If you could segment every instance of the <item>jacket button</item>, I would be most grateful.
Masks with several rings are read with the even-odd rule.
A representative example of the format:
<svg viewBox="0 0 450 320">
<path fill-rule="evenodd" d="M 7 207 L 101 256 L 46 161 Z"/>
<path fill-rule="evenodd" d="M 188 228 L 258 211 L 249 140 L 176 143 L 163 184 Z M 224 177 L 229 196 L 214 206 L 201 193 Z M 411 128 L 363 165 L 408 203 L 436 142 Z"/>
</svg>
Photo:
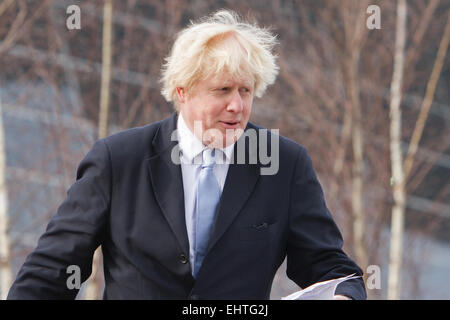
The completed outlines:
<svg viewBox="0 0 450 320">
<path fill-rule="evenodd" d="M 186 264 L 188 261 L 187 257 L 186 257 L 183 253 L 179 255 L 179 259 L 181 263 Z"/>
</svg>

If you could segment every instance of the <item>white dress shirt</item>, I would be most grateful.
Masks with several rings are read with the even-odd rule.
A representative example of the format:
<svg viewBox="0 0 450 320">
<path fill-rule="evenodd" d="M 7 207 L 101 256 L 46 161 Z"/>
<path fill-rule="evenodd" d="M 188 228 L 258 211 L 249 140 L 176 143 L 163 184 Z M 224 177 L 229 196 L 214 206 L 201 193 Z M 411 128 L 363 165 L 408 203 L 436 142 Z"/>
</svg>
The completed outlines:
<svg viewBox="0 0 450 320">
<path fill-rule="evenodd" d="M 183 118 L 180 111 L 177 122 L 177 131 L 180 153 L 180 158 L 184 193 L 185 217 L 187 231 L 189 242 L 189 259 L 193 271 L 195 255 L 195 230 L 196 208 L 196 192 L 199 174 L 201 170 L 202 156 L 202 152 L 206 147 L 194 134 L 188 127 Z M 225 182 L 229 165 L 233 153 L 234 143 L 223 149 L 215 149 L 223 152 L 216 152 L 216 159 L 221 156 L 223 161 L 218 161 L 214 167 L 214 172 L 222 192 Z"/>
</svg>

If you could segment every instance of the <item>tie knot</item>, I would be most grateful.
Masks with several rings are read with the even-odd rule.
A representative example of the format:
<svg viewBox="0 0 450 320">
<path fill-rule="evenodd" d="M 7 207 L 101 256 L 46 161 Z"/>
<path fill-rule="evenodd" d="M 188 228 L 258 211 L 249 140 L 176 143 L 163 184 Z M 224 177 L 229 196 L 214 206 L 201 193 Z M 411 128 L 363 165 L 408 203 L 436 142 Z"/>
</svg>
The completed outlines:
<svg viewBox="0 0 450 320">
<path fill-rule="evenodd" d="M 215 156 L 216 149 L 212 149 L 208 148 L 204 150 L 203 151 L 202 155 L 203 159 L 202 168 L 208 167 L 206 168 L 211 168 L 215 165 L 216 161 Z"/>
</svg>

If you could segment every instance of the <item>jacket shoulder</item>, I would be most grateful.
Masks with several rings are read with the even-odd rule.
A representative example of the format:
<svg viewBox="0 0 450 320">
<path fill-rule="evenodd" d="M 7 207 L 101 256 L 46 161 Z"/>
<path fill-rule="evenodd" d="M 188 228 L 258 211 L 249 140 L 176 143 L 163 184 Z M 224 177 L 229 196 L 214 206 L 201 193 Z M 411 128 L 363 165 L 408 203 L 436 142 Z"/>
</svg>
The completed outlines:
<svg viewBox="0 0 450 320">
<path fill-rule="evenodd" d="M 286 153 L 292 156 L 298 155 L 299 153 L 303 154 L 307 153 L 307 148 L 301 144 L 291 139 L 286 137 L 279 134 L 279 130 L 275 131 L 275 129 L 267 129 L 253 123 L 249 122 L 248 124 L 248 128 L 261 132 L 260 130 L 266 130 L 268 137 L 267 141 L 270 145 L 274 141 L 278 140 L 279 148 L 280 153 Z M 272 136 L 276 137 L 276 139 L 271 139 Z"/>
<path fill-rule="evenodd" d="M 115 133 L 102 139 L 107 146 L 111 155 L 135 155 L 140 154 L 143 156 L 151 156 L 152 152 L 152 142 L 161 125 L 161 124 L 168 119 L 151 123 L 143 126 L 126 129 Z"/>
</svg>

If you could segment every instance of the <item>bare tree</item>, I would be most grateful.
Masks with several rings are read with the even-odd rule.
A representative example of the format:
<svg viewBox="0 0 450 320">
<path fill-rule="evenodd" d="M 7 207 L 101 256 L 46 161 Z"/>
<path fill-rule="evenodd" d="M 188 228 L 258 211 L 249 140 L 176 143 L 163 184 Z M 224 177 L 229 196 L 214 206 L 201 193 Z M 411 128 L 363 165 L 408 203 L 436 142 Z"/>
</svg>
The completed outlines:
<svg viewBox="0 0 450 320">
<path fill-rule="evenodd" d="M 441 41 L 431 75 L 427 85 L 425 96 L 420 109 L 420 113 L 416 122 L 409 147 L 404 164 L 404 170 L 405 180 L 407 179 L 411 171 L 413 164 L 415 155 L 418 149 L 419 142 L 420 142 L 428 115 L 434 99 L 434 95 L 436 88 L 444 63 L 450 40 L 450 13 L 449 13 L 445 29 Z"/>
<path fill-rule="evenodd" d="M 8 188 L 6 178 L 6 167 L 7 163 L 6 159 L 5 138 L 3 120 L 3 110 L 1 92 L 0 93 L 0 299 L 6 299 L 9 288 L 12 282 L 11 257 L 10 223 L 8 199 Z M 11 47 L 17 39 L 19 34 L 18 30 L 24 27 L 24 23 L 27 13 L 27 7 L 25 1 L 20 1 L 18 4 L 19 9 L 17 15 L 13 18 L 11 26 L 0 44 L 0 54 Z M 0 17 L 5 17 L 7 10 L 15 3 L 11 0 L 7 0 L 0 3 Z"/>
<path fill-rule="evenodd" d="M 402 243 L 403 239 L 405 200 L 404 177 L 402 163 L 401 136 L 401 111 L 400 106 L 404 59 L 404 50 L 406 38 L 407 5 L 405 0 L 399 0 L 397 7 L 397 19 L 393 78 L 392 76 L 391 93 L 390 114 L 391 122 L 390 128 L 391 142 L 391 157 L 393 181 L 393 194 L 395 202 L 392 211 L 392 217 L 390 251 L 388 294 L 388 299 L 398 299 L 400 294 L 401 259 L 403 251 Z"/>
<path fill-rule="evenodd" d="M 405 188 L 406 182 L 410 174 L 414 159 L 433 100 L 435 90 L 444 62 L 450 39 L 450 13 L 448 14 L 447 23 L 439 47 L 436 59 L 432 70 L 418 118 L 416 122 L 406 158 L 403 164 L 402 159 L 402 154 L 400 142 L 401 128 L 401 113 L 400 108 L 404 53 L 404 49 L 406 22 L 406 4 L 404 0 L 399 2 L 398 13 L 397 38 L 400 43 L 396 44 L 395 66 L 392 84 L 391 113 L 391 150 L 393 181 L 393 193 L 395 203 L 392 210 L 391 243 L 388 291 L 388 299 L 399 299 L 401 290 L 401 277 L 403 232 L 404 226 L 405 196 L 406 191 Z"/>
<path fill-rule="evenodd" d="M 4 131 L 2 115 L 2 106 L 1 95 L 0 97 L 0 281 L 1 279 L 0 288 L 0 299 L 6 299 L 7 293 L 11 284 L 12 277 L 11 266 L 10 264 L 11 260 L 10 246 L 9 229 L 10 225 L 9 221 L 8 202 L 8 193 L 5 176 L 6 168 L 6 157 L 5 150 Z"/>
<path fill-rule="evenodd" d="M 111 0 L 106 0 L 104 4 L 103 25 L 102 58 L 102 65 L 100 97 L 99 126 L 98 124 L 99 132 L 98 136 L 100 140 L 108 135 L 108 115 L 110 95 L 111 70 L 112 48 L 113 5 Z M 100 286 L 102 282 L 99 278 L 102 265 L 102 259 L 101 246 L 94 252 L 92 276 L 88 280 L 88 284 L 86 290 L 86 299 L 91 300 L 98 299 L 101 297 Z"/>
<path fill-rule="evenodd" d="M 340 58 L 344 59 L 344 73 L 346 81 L 347 95 L 350 106 L 352 121 L 352 149 L 353 153 L 352 184 L 352 199 L 353 221 L 354 247 L 355 246 L 356 259 L 360 266 L 364 269 L 368 266 L 367 248 L 364 242 L 365 224 L 365 210 L 363 206 L 363 144 L 362 115 L 360 97 L 360 90 L 358 82 L 359 74 L 359 65 L 362 46 L 367 28 L 364 27 L 365 15 L 364 9 L 368 6 L 367 1 L 359 1 L 356 10 L 353 5 L 346 8 L 340 7 L 343 13 L 342 18 L 344 22 L 344 28 L 347 41 L 345 54 Z M 350 17 L 345 14 L 346 12 L 350 12 Z M 354 13 L 351 9 L 355 10 Z"/>
</svg>

